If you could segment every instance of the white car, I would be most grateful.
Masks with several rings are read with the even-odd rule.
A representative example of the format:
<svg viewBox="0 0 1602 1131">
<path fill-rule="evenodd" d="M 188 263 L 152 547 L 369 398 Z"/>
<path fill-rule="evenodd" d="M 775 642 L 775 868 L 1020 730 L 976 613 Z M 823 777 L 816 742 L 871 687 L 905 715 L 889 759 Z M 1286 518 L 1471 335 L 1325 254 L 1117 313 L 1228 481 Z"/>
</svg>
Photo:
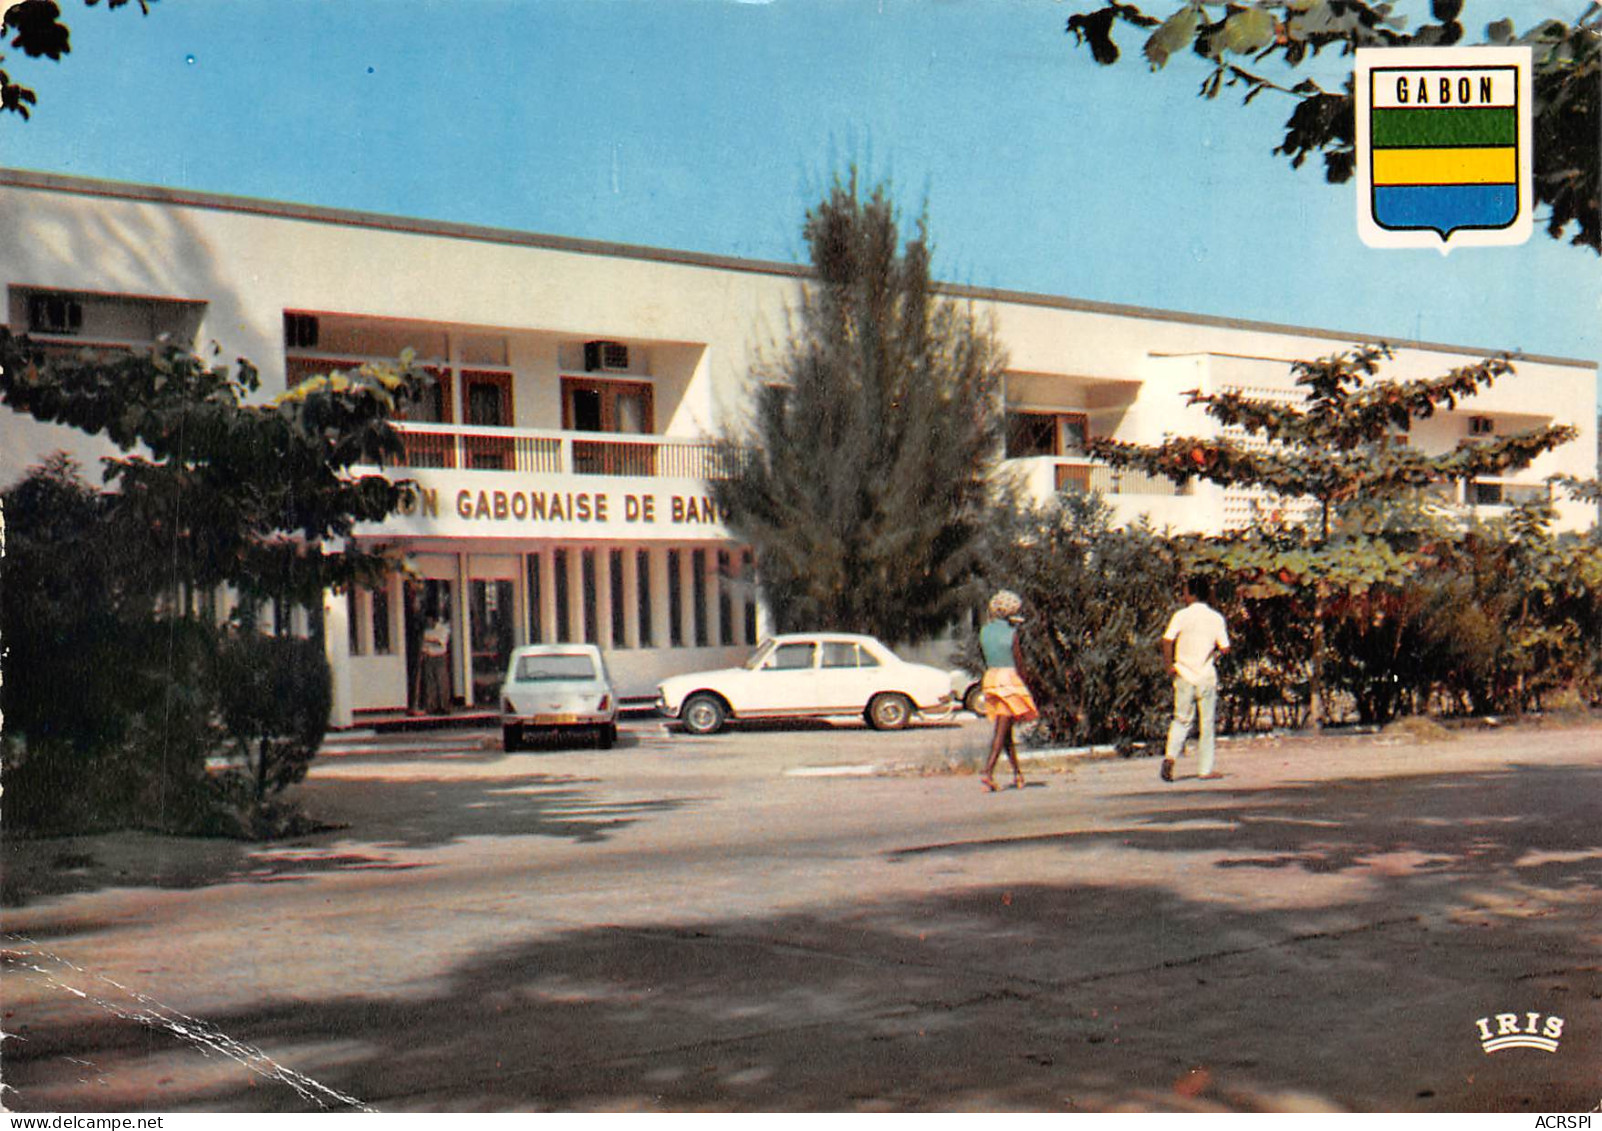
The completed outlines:
<svg viewBox="0 0 1602 1131">
<path fill-rule="evenodd" d="M 954 709 L 950 672 L 901 660 L 874 637 L 841 633 L 783 634 L 763 642 L 743 667 L 674 676 L 662 681 L 657 688 L 657 710 L 694 734 L 713 734 L 729 720 L 861 715 L 876 730 L 905 728 L 915 713 L 949 715 Z"/>
<path fill-rule="evenodd" d="M 589 728 L 598 747 L 609 750 L 617 739 L 617 697 L 600 651 L 594 644 L 527 645 L 513 651 L 501 691 L 501 718 L 504 750 L 511 753 L 521 749 L 527 732 L 536 729 Z"/>
</svg>

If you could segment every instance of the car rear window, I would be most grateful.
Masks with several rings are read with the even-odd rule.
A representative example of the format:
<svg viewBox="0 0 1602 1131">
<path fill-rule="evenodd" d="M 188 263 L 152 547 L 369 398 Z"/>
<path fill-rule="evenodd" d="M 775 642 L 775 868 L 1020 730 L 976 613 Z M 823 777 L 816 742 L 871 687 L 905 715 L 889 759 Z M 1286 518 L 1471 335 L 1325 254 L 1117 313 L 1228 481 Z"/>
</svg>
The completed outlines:
<svg viewBox="0 0 1602 1131">
<path fill-rule="evenodd" d="M 517 681 L 524 682 L 555 680 L 583 680 L 596 678 L 592 657 L 582 654 L 546 654 L 520 657 L 516 674 Z"/>
</svg>

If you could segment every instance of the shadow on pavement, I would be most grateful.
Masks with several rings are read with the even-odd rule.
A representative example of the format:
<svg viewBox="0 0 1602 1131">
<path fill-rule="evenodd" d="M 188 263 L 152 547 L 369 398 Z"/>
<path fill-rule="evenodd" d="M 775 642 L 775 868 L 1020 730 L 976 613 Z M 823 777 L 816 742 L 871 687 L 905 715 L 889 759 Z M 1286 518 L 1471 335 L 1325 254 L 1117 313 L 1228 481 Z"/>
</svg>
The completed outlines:
<svg viewBox="0 0 1602 1131">
<path fill-rule="evenodd" d="M 330 872 L 410 870 L 428 865 L 394 859 L 388 851 L 443 846 L 474 837 L 553 837 L 583 844 L 598 843 L 633 822 L 684 807 L 686 800 L 655 799 L 621 802 L 601 800 L 586 780 L 564 775 L 528 774 L 453 780 L 395 778 L 359 781 L 324 778 L 303 796 L 308 814 L 331 827 L 327 832 L 272 842 L 169 837 L 129 832 L 90 837 L 6 841 L 0 904 L 17 907 L 33 899 L 119 886 L 185 890 L 218 884 L 290 882 Z M 382 791 L 382 805 L 372 804 L 376 791 Z"/>
<path fill-rule="evenodd" d="M 1601 832 L 1593 816 L 1602 770 L 1517 768 L 1513 771 L 1237 791 L 1160 812 L 1138 829 L 931 846 L 899 855 L 906 864 L 933 853 L 995 853 L 997 881 L 905 900 L 852 900 L 813 912 L 580 929 L 481 952 L 421 996 L 276 1001 L 206 1020 L 332 1088 L 384 1110 L 1255 1110 L 1582 1111 L 1602 1100 Z M 92 1110 L 298 1110 L 305 1102 L 287 1087 L 173 1075 L 158 1096 L 135 1084 L 158 1036 L 107 1026 L 34 1025 L 6 1057 L 18 1110 L 75 1110 L 68 1057 L 93 1062 L 103 1075 Z M 1533 1012 L 1567 1019 L 1560 1051 L 1483 1052 L 1474 1022 L 1484 1015 Z M 1253 868 L 1295 903 L 1216 897 L 1205 881 Z M 1084 852 L 1084 882 L 1031 882 L 1030 853 Z M 1216 854 L 1183 884 L 1161 884 L 1136 867 L 1194 862 L 1197 853 Z M 338 956 L 341 939 L 324 936 L 317 946 Z M 417 796 L 456 809 L 464 798 Z"/>
</svg>

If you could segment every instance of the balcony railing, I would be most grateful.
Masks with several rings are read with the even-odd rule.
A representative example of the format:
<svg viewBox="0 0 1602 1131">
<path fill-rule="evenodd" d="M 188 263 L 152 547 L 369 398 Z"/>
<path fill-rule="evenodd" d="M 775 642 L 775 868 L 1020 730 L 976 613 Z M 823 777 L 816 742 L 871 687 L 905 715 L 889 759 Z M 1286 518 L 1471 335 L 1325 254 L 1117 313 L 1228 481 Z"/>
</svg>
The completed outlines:
<svg viewBox="0 0 1602 1131">
<path fill-rule="evenodd" d="M 1119 469 L 1102 464 L 1078 460 L 1057 460 L 1054 469 L 1054 485 L 1057 492 L 1071 486 L 1084 491 L 1095 491 L 1105 495 L 1134 495 L 1187 496 L 1193 493 L 1191 481 L 1177 485 L 1165 476 L 1158 476 L 1134 469 Z"/>
<path fill-rule="evenodd" d="M 395 424 L 406 448 L 402 467 L 501 471 L 528 474 L 547 473 L 702 479 L 722 478 L 726 473 L 727 457 L 715 443 L 658 436 L 564 432 L 404 422 Z"/>
</svg>

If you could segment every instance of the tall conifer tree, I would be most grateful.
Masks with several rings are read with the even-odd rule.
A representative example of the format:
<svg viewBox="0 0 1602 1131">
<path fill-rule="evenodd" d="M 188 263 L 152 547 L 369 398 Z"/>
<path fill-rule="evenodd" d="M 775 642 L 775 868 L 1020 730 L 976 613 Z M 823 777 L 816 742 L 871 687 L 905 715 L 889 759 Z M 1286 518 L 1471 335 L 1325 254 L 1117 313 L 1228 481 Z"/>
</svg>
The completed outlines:
<svg viewBox="0 0 1602 1131">
<path fill-rule="evenodd" d="M 904 243 L 897 212 L 883 184 L 862 195 L 854 172 L 808 213 L 803 231 L 813 266 L 791 314 L 788 338 L 761 367 L 751 420 L 728 437 L 731 475 L 712 486 L 732 530 L 755 548 L 760 583 L 778 629 L 862 630 L 899 643 L 925 640 L 953 622 L 965 608 L 990 494 L 988 473 L 1000 451 L 999 382 L 1004 358 L 991 330 L 968 307 L 937 294 L 930 275 L 930 249 L 924 221 Z"/>
</svg>

